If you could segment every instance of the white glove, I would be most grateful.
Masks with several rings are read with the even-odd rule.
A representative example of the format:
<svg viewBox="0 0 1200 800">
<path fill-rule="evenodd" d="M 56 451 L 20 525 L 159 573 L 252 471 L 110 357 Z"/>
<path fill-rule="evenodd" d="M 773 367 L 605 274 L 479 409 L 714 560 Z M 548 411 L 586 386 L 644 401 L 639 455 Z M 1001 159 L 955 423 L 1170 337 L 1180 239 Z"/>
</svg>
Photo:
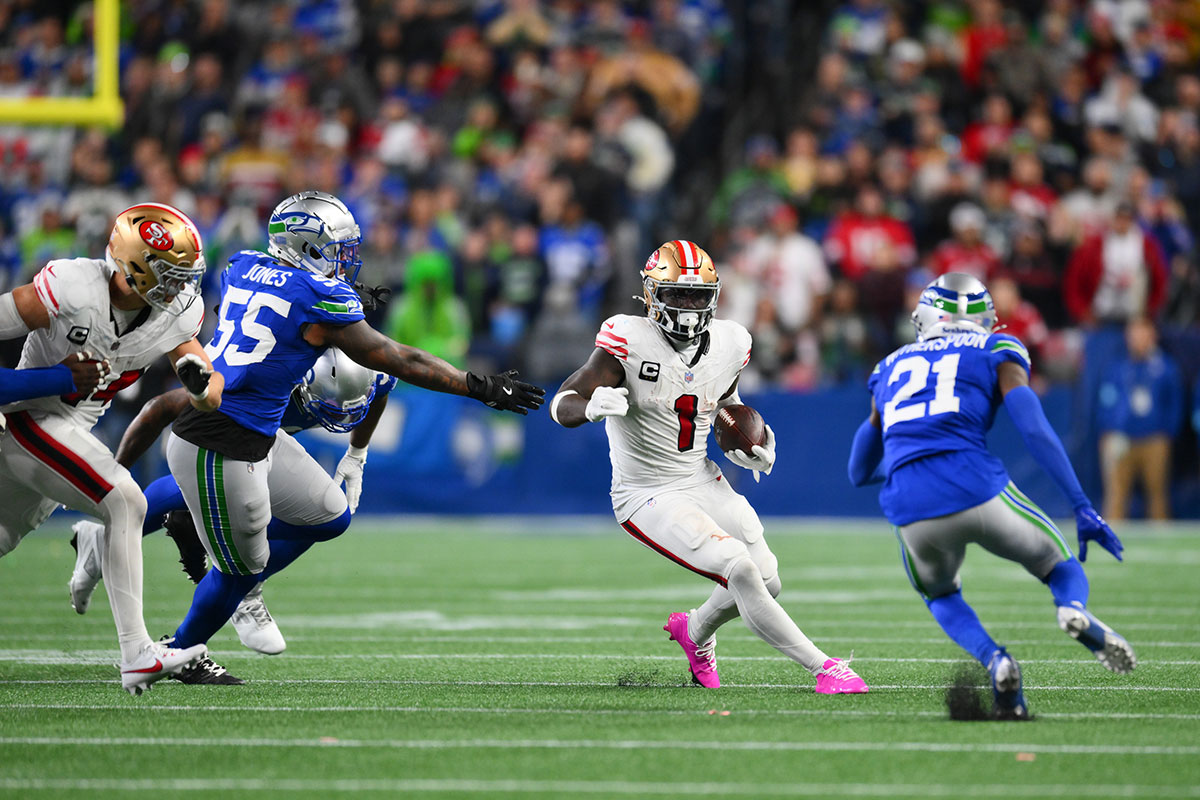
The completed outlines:
<svg viewBox="0 0 1200 800">
<path fill-rule="evenodd" d="M 628 397 L 628 388 L 623 387 L 617 388 L 602 386 L 595 388 L 585 410 L 585 416 L 592 423 L 606 417 L 618 416 L 622 417 L 626 415 L 629 408 Z"/>
<path fill-rule="evenodd" d="M 753 471 L 754 481 L 759 483 L 761 473 L 770 474 L 776 460 L 775 437 L 772 429 L 767 425 L 765 426 L 766 438 L 765 444 L 753 446 L 750 456 L 740 450 L 725 451 L 726 457 L 735 464 L 745 469 Z"/>
<path fill-rule="evenodd" d="M 345 495 L 352 515 L 356 510 L 361 496 L 362 484 L 362 479 L 368 448 L 364 447 L 360 448 L 350 445 L 337 467 L 334 476 L 335 483 L 340 484 L 345 481 Z"/>
</svg>

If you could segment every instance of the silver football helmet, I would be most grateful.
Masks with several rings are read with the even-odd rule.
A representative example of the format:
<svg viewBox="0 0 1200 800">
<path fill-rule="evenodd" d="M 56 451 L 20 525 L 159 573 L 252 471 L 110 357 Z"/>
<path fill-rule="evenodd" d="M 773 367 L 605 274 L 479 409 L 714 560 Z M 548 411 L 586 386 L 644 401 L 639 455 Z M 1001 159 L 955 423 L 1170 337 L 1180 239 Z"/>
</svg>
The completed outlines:
<svg viewBox="0 0 1200 800">
<path fill-rule="evenodd" d="M 968 332 L 977 333 L 991 333 L 996 321 L 993 300 L 985 285 L 975 277 L 962 272 L 953 272 L 942 275 L 928 284 L 911 316 L 918 342 L 954 333 Z"/>
<path fill-rule="evenodd" d="M 347 206 L 333 195 L 318 191 L 304 191 L 287 198 L 274 209 L 268 224 L 268 253 L 278 259 L 294 266 L 301 267 L 321 276 L 341 279 L 353 284 L 362 265 L 360 254 L 361 230 Z"/>
<path fill-rule="evenodd" d="M 374 398 L 378 373 L 358 364 L 336 348 L 328 348 L 317 360 L 297 388 L 301 407 L 315 418 L 325 429 L 335 432 L 348 432 L 364 419 Z"/>
</svg>

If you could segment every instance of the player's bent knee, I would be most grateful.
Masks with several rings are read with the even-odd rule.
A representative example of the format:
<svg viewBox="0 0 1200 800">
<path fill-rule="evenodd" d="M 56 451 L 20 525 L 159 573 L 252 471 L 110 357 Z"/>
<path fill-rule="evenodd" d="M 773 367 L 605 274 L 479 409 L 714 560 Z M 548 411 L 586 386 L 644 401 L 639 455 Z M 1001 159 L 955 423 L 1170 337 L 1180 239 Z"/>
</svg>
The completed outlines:
<svg viewBox="0 0 1200 800">
<path fill-rule="evenodd" d="M 346 507 L 341 515 L 327 522 L 311 526 L 306 526 L 312 533 L 311 538 L 315 541 L 327 541 L 339 536 L 347 530 L 350 525 L 352 517 L 348 507 Z"/>
<path fill-rule="evenodd" d="M 760 587 L 764 583 L 762 574 L 757 565 L 748 554 L 735 560 L 728 569 L 726 577 L 729 587 L 747 589 Z"/>
<path fill-rule="evenodd" d="M 126 478 L 116 483 L 98 505 L 99 516 L 110 526 L 121 528 L 131 526 L 140 529 L 147 510 L 147 502 L 141 489 L 132 478 Z"/>
<path fill-rule="evenodd" d="M 768 592 L 773 598 L 777 598 L 781 591 L 782 585 L 781 580 L 777 573 L 775 576 L 764 580 L 764 584 L 766 587 Z"/>
</svg>

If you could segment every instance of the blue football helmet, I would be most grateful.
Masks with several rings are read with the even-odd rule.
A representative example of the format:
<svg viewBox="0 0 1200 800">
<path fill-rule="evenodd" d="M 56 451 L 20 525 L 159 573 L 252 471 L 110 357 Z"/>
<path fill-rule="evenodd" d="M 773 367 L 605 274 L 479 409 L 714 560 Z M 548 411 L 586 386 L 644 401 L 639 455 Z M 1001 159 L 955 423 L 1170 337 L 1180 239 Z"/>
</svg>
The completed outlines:
<svg viewBox="0 0 1200 800">
<path fill-rule="evenodd" d="M 341 433 L 348 432 L 365 419 L 375 395 L 377 373 L 358 364 L 336 348 L 328 348 L 317 360 L 297 388 L 301 407 L 312 416 L 327 430 Z"/>
</svg>

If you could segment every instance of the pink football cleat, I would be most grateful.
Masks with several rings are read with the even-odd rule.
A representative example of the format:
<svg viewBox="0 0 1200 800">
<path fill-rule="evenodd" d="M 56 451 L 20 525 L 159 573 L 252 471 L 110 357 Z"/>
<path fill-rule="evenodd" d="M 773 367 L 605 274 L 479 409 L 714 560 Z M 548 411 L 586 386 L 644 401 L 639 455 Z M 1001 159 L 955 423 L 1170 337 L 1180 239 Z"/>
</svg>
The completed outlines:
<svg viewBox="0 0 1200 800">
<path fill-rule="evenodd" d="M 669 638 L 679 643 L 687 657 L 694 682 L 707 688 L 720 688 L 720 682 L 715 663 L 715 634 L 704 647 L 699 647 L 693 642 L 688 633 L 688 614 L 683 612 L 674 612 L 669 615 L 668 621 L 663 629 L 669 633 Z"/>
<path fill-rule="evenodd" d="M 861 678 L 850 668 L 849 662 L 833 658 L 826 661 L 817 676 L 815 692 L 822 694 L 857 693 L 867 693 L 870 689 Z"/>
</svg>

